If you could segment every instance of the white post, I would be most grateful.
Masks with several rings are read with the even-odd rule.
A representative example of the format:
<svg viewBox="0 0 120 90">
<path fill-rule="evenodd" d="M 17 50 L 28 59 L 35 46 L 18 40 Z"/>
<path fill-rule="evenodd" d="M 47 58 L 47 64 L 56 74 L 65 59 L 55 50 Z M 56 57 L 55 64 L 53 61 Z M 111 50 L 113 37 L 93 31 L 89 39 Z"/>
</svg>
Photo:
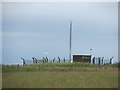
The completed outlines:
<svg viewBox="0 0 120 90">
<path fill-rule="evenodd" d="M 69 59 L 71 63 L 71 48 L 72 36 L 72 21 L 70 21 L 70 41 L 69 45 L 70 43 L 69 48 Z"/>
</svg>

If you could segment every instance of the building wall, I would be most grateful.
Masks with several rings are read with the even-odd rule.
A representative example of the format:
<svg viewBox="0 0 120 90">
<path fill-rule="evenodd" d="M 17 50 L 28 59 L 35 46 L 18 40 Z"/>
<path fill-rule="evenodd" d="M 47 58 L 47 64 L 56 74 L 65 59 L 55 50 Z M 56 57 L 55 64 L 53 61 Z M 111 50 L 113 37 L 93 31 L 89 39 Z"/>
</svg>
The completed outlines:
<svg viewBox="0 0 120 90">
<path fill-rule="evenodd" d="M 91 55 L 73 55 L 73 62 L 91 62 Z"/>
</svg>

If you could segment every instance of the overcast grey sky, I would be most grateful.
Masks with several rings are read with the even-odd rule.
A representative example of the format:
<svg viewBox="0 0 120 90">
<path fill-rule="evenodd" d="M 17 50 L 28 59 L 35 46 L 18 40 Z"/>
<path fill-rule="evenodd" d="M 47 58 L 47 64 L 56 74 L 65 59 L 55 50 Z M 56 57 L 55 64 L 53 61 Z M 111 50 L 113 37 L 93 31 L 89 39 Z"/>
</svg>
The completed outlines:
<svg viewBox="0 0 120 90">
<path fill-rule="evenodd" d="M 31 59 L 32 55 L 38 58 L 42 58 L 45 54 L 47 51 L 48 55 L 48 58 L 53 59 L 53 58 L 58 56 L 61 58 L 68 58 L 69 54 L 69 21 L 71 20 L 73 24 L 72 33 L 72 55 L 75 54 L 91 54 L 96 57 L 101 56 L 108 58 L 114 57 L 118 57 L 118 7 L 118 3 L 116 2 L 106 3 L 108 2 L 98 3 L 93 2 L 89 3 L 77 2 L 72 3 L 68 2 L 59 3 L 51 2 L 52 3 L 47 2 L 45 3 L 41 2 L 31 3 L 30 2 L 24 3 L 12 3 L 6 2 L 8 3 L 3 3 L 2 9 L 2 13 L 3 17 L 2 16 L 3 36 L 3 53 L 2 51 L 3 57 L 3 63 L 8 64 L 21 63 L 20 57 L 22 57 L 26 59 Z M 90 52 L 91 47 L 92 51 Z"/>
</svg>

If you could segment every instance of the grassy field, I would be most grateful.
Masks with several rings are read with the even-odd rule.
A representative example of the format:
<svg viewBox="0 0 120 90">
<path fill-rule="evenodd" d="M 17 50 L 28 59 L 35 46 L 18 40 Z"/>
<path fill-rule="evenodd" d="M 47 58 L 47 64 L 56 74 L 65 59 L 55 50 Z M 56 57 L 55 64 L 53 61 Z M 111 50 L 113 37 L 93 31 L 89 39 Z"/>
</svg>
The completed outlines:
<svg viewBox="0 0 120 90">
<path fill-rule="evenodd" d="M 40 64 L 36 64 L 25 66 L 14 66 L 16 65 L 9 66 L 3 65 L 2 68 L 3 72 L 2 75 L 2 84 L 3 88 L 117 88 L 118 86 L 118 69 L 117 65 L 106 65 L 98 67 L 99 66 L 89 64 L 89 63 L 51 63 L 38 63 Z"/>
</svg>

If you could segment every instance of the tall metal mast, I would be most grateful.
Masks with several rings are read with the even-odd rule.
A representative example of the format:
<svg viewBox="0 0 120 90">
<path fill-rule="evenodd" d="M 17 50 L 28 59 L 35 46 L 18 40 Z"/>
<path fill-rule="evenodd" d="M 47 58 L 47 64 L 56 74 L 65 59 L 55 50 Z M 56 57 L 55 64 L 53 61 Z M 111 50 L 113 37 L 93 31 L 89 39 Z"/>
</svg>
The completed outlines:
<svg viewBox="0 0 120 90">
<path fill-rule="evenodd" d="M 69 59 L 71 63 L 71 48 L 72 36 L 72 21 L 70 21 L 70 38 L 69 51 Z"/>
</svg>

